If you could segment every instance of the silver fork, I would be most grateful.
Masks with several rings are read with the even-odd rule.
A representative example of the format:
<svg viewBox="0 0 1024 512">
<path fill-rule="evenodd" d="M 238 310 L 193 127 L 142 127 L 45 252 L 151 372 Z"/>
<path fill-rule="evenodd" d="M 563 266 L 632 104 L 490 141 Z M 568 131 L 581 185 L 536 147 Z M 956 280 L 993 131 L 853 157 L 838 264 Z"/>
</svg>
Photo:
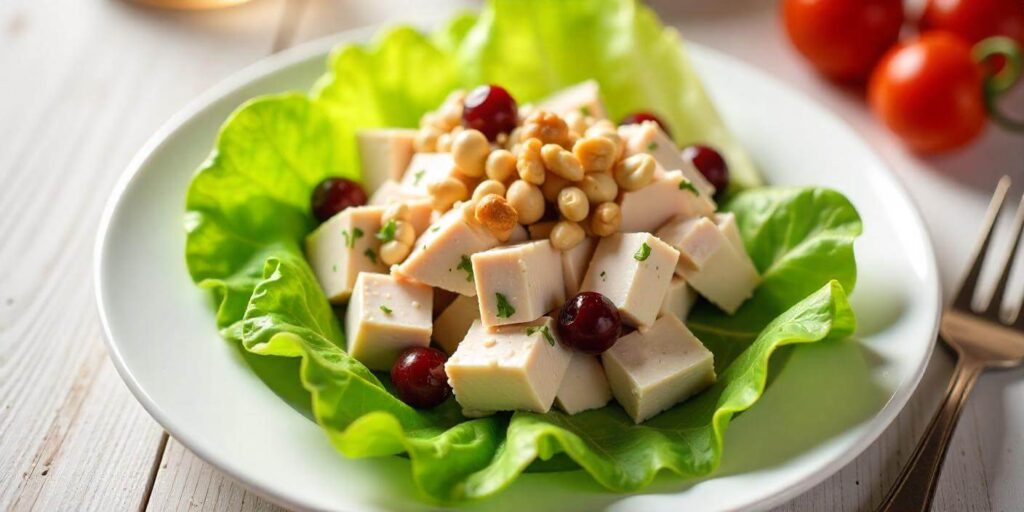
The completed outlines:
<svg viewBox="0 0 1024 512">
<path fill-rule="evenodd" d="M 993 228 L 999 216 L 1010 185 L 1010 177 L 1004 176 L 999 182 L 986 215 L 983 234 L 974 254 L 974 260 L 952 304 L 944 310 L 940 325 L 940 337 L 956 354 L 958 359 L 943 402 L 887 497 L 878 508 L 879 512 L 905 512 L 930 510 L 946 451 L 964 404 L 979 375 L 986 369 L 1015 367 L 1024 362 L 1024 304 L 1015 319 L 1002 316 L 1003 302 L 1015 255 L 1019 247 L 1024 229 L 1024 197 L 1018 206 L 1013 225 L 1014 240 L 1002 262 L 1001 273 L 994 292 L 983 310 L 975 310 L 973 303 L 982 267 L 992 239 Z"/>
</svg>

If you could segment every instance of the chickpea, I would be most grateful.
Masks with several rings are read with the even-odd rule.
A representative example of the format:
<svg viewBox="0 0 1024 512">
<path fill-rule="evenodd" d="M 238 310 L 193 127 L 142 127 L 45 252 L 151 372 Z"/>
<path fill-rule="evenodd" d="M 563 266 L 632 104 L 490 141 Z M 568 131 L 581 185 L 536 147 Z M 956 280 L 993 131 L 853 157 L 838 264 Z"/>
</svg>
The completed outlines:
<svg viewBox="0 0 1024 512">
<path fill-rule="evenodd" d="M 511 230 L 517 225 L 518 217 L 518 213 L 509 203 L 506 199 L 500 196 L 491 194 L 484 197 L 477 202 L 475 209 L 475 218 L 479 222 L 493 233 L 498 234 L 506 233 L 511 234 Z"/>
<path fill-rule="evenodd" d="M 485 163 L 485 174 L 488 179 L 504 183 L 516 176 L 517 170 L 516 168 L 517 164 L 516 158 L 510 151 L 503 149 L 498 149 L 490 153 Z"/>
<path fill-rule="evenodd" d="M 382 244 L 379 250 L 380 261 L 386 265 L 393 265 L 398 264 L 405 260 L 411 251 L 412 246 L 400 243 L 397 239 Z"/>
<path fill-rule="evenodd" d="M 550 234 L 550 240 L 555 249 L 562 251 L 570 250 L 580 243 L 585 237 L 585 231 L 575 222 L 563 220 L 555 224 Z"/>
<path fill-rule="evenodd" d="M 620 206 L 612 201 L 599 204 L 595 209 L 590 224 L 591 229 L 594 234 L 603 237 L 616 233 L 620 227 L 622 218 Z"/>
<path fill-rule="evenodd" d="M 462 174 L 471 177 L 480 177 L 484 175 L 485 164 L 490 152 L 490 145 L 486 137 L 477 130 L 470 129 L 461 131 L 453 138 L 451 150 L 453 159 Z"/>
<path fill-rule="evenodd" d="M 535 185 L 523 180 L 517 180 L 510 185 L 506 193 L 507 202 L 517 211 L 519 223 L 529 225 L 539 220 L 543 217 L 545 208 L 545 201 L 540 189 Z"/>
<path fill-rule="evenodd" d="M 542 144 L 540 140 L 535 138 L 531 138 L 522 143 L 519 149 L 517 160 L 517 168 L 519 176 L 522 180 L 535 185 L 539 185 L 543 183 L 545 178 L 545 169 L 541 154 L 541 148 Z"/>
<path fill-rule="evenodd" d="M 587 137 L 603 137 L 611 141 L 615 146 L 614 161 L 621 159 L 624 155 L 626 147 L 626 142 L 625 142 L 614 124 L 607 120 L 599 120 L 583 134 Z"/>
<path fill-rule="evenodd" d="M 402 221 L 409 221 L 410 215 L 410 211 L 408 205 L 405 203 L 392 203 L 386 207 L 382 215 L 381 223 L 384 224 L 391 220 Z"/>
<path fill-rule="evenodd" d="M 415 152 L 433 152 L 436 150 L 437 140 L 442 132 L 437 128 L 433 126 L 424 126 L 417 131 L 413 144 Z"/>
<path fill-rule="evenodd" d="M 525 120 L 522 126 L 521 139 L 537 138 L 544 143 L 558 144 L 563 146 L 567 145 L 569 129 L 564 120 L 556 114 L 546 111 L 540 110 L 532 113 Z"/>
<path fill-rule="evenodd" d="M 553 173 L 549 173 L 546 177 L 544 182 L 541 186 L 542 193 L 546 201 L 554 203 L 557 202 L 558 195 L 561 190 L 570 185 L 569 181 Z"/>
<path fill-rule="evenodd" d="M 614 168 L 613 173 L 616 183 L 624 190 L 630 191 L 639 189 L 649 184 L 653 181 L 656 164 L 653 158 L 648 154 L 643 153 L 631 156 L 619 162 Z"/>
<path fill-rule="evenodd" d="M 589 126 L 589 120 L 585 115 L 578 111 L 571 111 L 564 116 L 564 119 L 570 131 L 579 134 L 583 134 Z"/>
<path fill-rule="evenodd" d="M 453 139 L 453 135 L 448 132 L 439 135 L 436 141 L 435 146 L 436 152 L 450 152 Z"/>
<path fill-rule="evenodd" d="M 548 170 L 570 181 L 580 181 L 583 177 L 584 171 L 579 161 L 573 153 L 556 144 L 547 144 L 542 147 L 541 151 L 542 159 Z"/>
<path fill-rule="evenodd" d="M 607 137 L 599 136 L 594 137 L 586 137 L 579 140 L 573 147 L 573 153 L 579 161 L 585 172 L 589 173 L 594 172 L 606 172 L 610 170 L 614 164 L 617 151 L 615 143 Z"/>
<path fill-rule="evenodd" d="M 609 173 L 587 173 L 579 185 L 580 189 L 584 192 L 591 203 L 596 204 L 610 201 L 614 201 L 618 193 L 618 186 L 614 179 Z"/>
<path fill-rule="evenodd" d="M 589 203 L 587 198 L 583 191 L 576 187 L 566 187 L 558 194 L 557 201 L 558 208 L 563 217 L 570 221 L 577 222 L 583 221 L 589 213 Z"/>
<path fill-rule="evenodd" d="M 464 183 L 455 177 L 449 177 L 439 182 L 430 183 L 427 187 L 428 193 L 431 195 L 432 205 L 435 210 L 444 211 L 448 210 L 457 201 L 464 200 L 469 197 L 469 193 L 468 189 Z"/>
<path fill-rule="evenodd" d="M 400 221 L 396 221 L 395 239 L 396 240 L 403 244 L 407 245 L 411 247 L 415 242 L 416 236 L 415 230 L 410 222 Z"/>
<path fill-rule="evenodd" d="M 505 185 L 499 181 L 488 179 L 490 180 L 485 180 L 480 183 L 473 192 L 472 199 L 478 201 L 488 195 L 496 195 L 502 197 L 504 197 L 506 190 Z"/>
</svg>

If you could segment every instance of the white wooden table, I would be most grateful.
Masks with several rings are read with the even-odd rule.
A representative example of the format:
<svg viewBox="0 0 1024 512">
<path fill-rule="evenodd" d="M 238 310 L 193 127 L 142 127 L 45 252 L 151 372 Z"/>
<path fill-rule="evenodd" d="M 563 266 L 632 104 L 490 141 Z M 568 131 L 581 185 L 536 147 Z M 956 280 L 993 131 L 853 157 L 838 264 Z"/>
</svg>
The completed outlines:
<svg viewBox="0 0 1024 512">
<path fill-rule="evenodd" d="M 277 508 L 230 481 L 164 433 L 127 391 L 105 355 L 94 302 L 91 263 L 99 213 L 113 184 L 134 153 L 158 126 L 197 94 L 238 69 L 279 49 L 341 30 L 384 21 L 434 18 L 452 13 L 460 4 L 435 0 L 258 0 L 239 8 L 204 13 L 172 13 L 132 6 L 119 0 L 5 0 L 0 3 L 0 275 L 0 510 L 273 510 Z M 1012 174 L 1024 186 L 1024 141 L 991 131 L 968 151 L 941 158 L 922 159 L 907 153 L 874 123 L 858 95 L 823 83 L 790 51 L 779 30 L 774 2 L 759 0 L 723 2 L 659 0 L 653 6 L 690 39 L 729 53 L 794 85 L 850 122 L 889 161 L 918 203 L 931 228 L 946 294 L 952 289 L 970 249 L 990 188 L 999 174 Z M 938 493 L 939 510 L 1020 510 L 1024 501 L 1024 369 L 983 376 L 960 422 Z M 883 437 L 845 469 L 779 510 L 870 510 L 882 498 L 930 417 L 951 369 L 950 358 L 939 349 L 916 396 Z M 1024 93 L 1015 97 L 1016 110 L 1024 113 Z"/>
</svg>

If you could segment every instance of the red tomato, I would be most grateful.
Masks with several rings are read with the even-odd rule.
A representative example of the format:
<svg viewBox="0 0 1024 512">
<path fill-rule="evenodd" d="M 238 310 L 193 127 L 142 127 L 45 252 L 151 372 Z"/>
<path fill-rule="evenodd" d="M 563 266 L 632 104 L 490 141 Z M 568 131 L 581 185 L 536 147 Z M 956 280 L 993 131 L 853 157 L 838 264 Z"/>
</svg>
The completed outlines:
<svg viewBox="0 0 1024 512">
<path fill-rule="evenodd" d="M 785 28 L 792 43 L 821 73 L 834 79 L 846 81 L 860 80 L 866 78 L 877 61 L 897 40 L 903 20 L 903 0 L 785 0 L 782 5 Z"/>
<path fill-rule="evenodd" d="M 973 43 L 990 36 L 1001 35 L 1011 37 L 1024 46 L 1024 0 L 929 0 L 920 22 L 921 30 L 944 30 L 956 33 Z"/>
<path fill-rule="evenodd" d="M 987 116 L 982 90 L 982 71 L 972 58 L 970 45 L 961 37 L 945 32 L 929 32 L 909 40 L 888 52 L 871 76 L 868 93 L 871 106 L 876 116 L 915 150 L 926 152 L 944 151 L 963 146 L 981 133 L 985 127 Z"/>
</svg>

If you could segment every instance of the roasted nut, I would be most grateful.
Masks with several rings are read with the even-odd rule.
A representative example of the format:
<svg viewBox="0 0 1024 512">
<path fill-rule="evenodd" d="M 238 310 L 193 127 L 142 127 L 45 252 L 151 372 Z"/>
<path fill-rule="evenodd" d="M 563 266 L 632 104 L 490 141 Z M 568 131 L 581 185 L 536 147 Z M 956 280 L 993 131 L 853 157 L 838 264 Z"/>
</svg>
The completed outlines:
<svg viewBox="0 0 1024 512">
<path fill-rule="evenodd" d="M 477 202 L 471 198 L 470 200 L 459 202 L 453 205 L 453 209 L 456 209 L 460 210 L 463 217 L 467 222 L 473 224 L 477 223 L 475 214 L 475 210 Z"/>
<path fill-rule="evenodd" d="M 509 232 L 516 226 L 518 219 L 517 211 L 512 207 L 506 199 L 500 196 L 491 194 L 484 197 L 477 202 L 475 209 L 475 217 L 477 221 L 487 228 L 493 233 L 498 234 Z"/>
<path fill-rule="evenodd" d="M 469 195 L 468 189 L 464 183 L 455 177 L 448 177 L 441 181 L 431 183 L 426 187 L 431 197 L 432 205 L 435 210 L 444 211 L 450 209 L 453 204 L 458 201 L 467 199 Z"/>
<path fill-rule="evenodd" d="M 617 150 L 615 143 L 607 137 L 601 136 L 596 136 L 592 137 L 586 137 L 579 140 L 573 145 L 573 153 L 581 164 L 585 172 L 589 173 L 594 172 L 606 172 L 610 170 L 614 164 Z"/>
<path fill-rule="evenodd" d="M 521 140 L 536 138 L 546 144 L 556 144 L 564 146 L 568 145 L 569 128 L 563 119 L 554 113 L 540 110 L 533 113 L 525 120 L 522 126 L 522 130 L 519 136 Z"/>
<path fill-rule="evenodd" d="M 463 130 L 454 137 L 451 149 L 453 159 L 462 174 L 471 177 L 480 177 L 484 175 L 484 166 L 490 152 L 490 145 L 487 139 L 481 132 L 471 129 Z"/>
<path fill-rule="evenodd" d="M 410 211 L 408 205 L 405 203 L 392 203 L 386 207 L 382 215 L 381 223 L 385 224 L 391 220 L 402 221 L 408 221 L 410 216 Z"/>
<path fill-rule="evenodd" d="M 393 265 L 401 263 L 408 256 L 411 251 L 411 244 L 403 244 L 396 239 L 382 244 L 379 250 L 380 261 L 386 265 Z"/>
<path fill-rule="evenodd" d="M 472 199 L 477 201 L 488 195 L 495 195 L 504 197 L 506 190 L 505 185 L 499 181 L 489 179 L 481 182 L 475 189 L 472 196 Z"/>
<path fill-rule="evenodd" d="M 588 119 L 589 118 L 578 111 L 571 111 L 563 116 L 564 119 L 570 131 L 579 134 L 584 134 L 592 121 Z"/>
<path fill-rule="evenodd" d="M 411 247 L 415 243 L 416 235 L 415 230 L 410 222 L 400 221 L 396 221 L 395 235 L 394 240 L 396 240 Z"/>
<path fill-rule="evenodd" d="M 554 203 L 557 202 L 558 195 L 561 190 L 570 185 L 571 182 L 553 173 L 548 173 L 543 184 L 541 186 L 542 193 L 546 201 Z"/>
<path fill-rule="evenodd" d="M 594 210 L 590 223 L 590 227 L 594 234 L 603 237 L 616 233 L 620 227 L 622 218 L 620 206 L 613 202 L 605 202 L 597 206 Z"/>
<path fill-rule="evenodd" d="M 516 158 L 510 151 L 503 149 L 498 149 L 490 153 L 485 163 L 485 173 L 487 178 L 504 183 L 517 176 L 517 163 Z"/>
<path fill-rule="evenodd" d="M 619 162 L 614 168 L 613 173 L 616 183 L 624 190 L 630 191 L 639 189 L 649 184 L 653 181 L 656 164 L 653 158 L 648 154 L 635 154 Z"/>
<path fill-rule="evenodd" d="M 519 148 L 516 165 L 519 176 L 522 180 L 535 185 L 539 185 L 543 183 L 545 178 L 545 169 L 541 154 L 542 142 L 536 138 L 531 138 L 522 143 Z"/>
<path fill-rule="evenodd" d="M 436 150 L 437 140 L 442 132 L 434 126 L 424 126 L 417 131 L 413 144 L 415 152 L 433 152 Z"/>
<path fill-rule="evenodd" d="M 547 169 L 553 173 L 573 182 L 580 181 L 583 177 L 584 171 L 579 161 L 573 153 L 555 144 L 547 144 L 542 147 L 541 151 L 542 159 Z"/>
<path fill-rule="evenodd" d="M 585 137 L 603 137 L 611 141 L 615 146 L 614 161 L 617 161 L 623 157 L 626 147 L 626 142 L 625 142 L 614 124 L 607 120 L 600 120 L 593 124 L 585 133 Z"/>
<path fill-rule="evenodd" d="M 583 221 L 589 213 L 589 203 L 587 198 L 583 191 L 579 188 L 570 186 L 565 188 L 558 194 L 557 201 L 558 208 L 563 217 L 570 221 L 577 222 Z"/>
<path fill-rule="evenodd" d="M 506 193 L 506 198 L 508 202 L 516 211 L 518 215 L 518 221 L 522 224 L 531 224 L 543 217 L 545 208 L 545 201 L 540 189 L 535 185 L 523 180 L 517 180 L 510 185 Z"/>
<path fill-rule="evenodd" d="M 618 193 L 618 186 L 611 175 L 603 172 L 586 174 L 578 187 L 584 192 L 588 199 L 592 204 L 596 204 L 615 200 Z"/>
<path fill-rule="evenodd" d="M 435 144 L 435 148 L 437 152 L 449 152 L 453 141 L 453 134 L 445 132 L 439 135 Z"/>
<path fill-rule="evenodd" d="M 556 223 L 550 234 L 550 240 L 555 249 L 562 251 L 566 251 L 581 243 L 585 236 L 585 232 L 577 223 L 565 220 Z"/>
</svg>

